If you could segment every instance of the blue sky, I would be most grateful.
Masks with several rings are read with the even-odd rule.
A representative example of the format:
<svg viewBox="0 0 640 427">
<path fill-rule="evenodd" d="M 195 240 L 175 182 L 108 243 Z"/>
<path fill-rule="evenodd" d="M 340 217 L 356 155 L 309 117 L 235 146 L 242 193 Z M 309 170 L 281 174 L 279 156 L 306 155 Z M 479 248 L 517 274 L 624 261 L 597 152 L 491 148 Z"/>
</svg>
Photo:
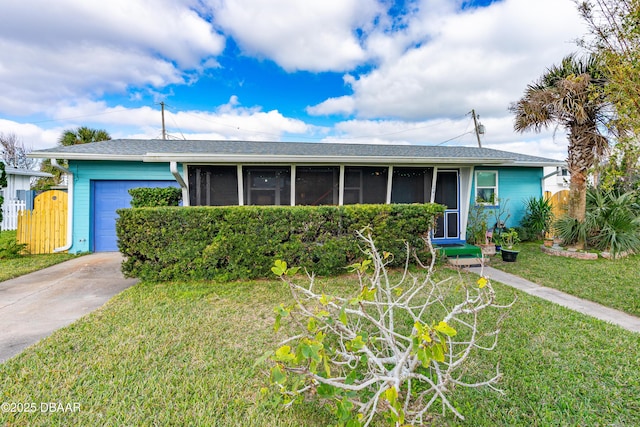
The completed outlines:
<svg viewBox="0 0 640 427">
<path fill-rule="evenodd" d="M 586 32 L 572 0 L 502 0 L 498 1 L 426 0 L 268 0 L 112 0 L 105 2 L 81 0 L 26 0 L 0 4 L 0 133 L 17 135 L 25 144 L 35 149 L 53 146 L 63 130 L 84 125 L 107 130 L 114 138 L 157 138 L 161 137 L 160 102 L 166 103 L 165 123 L 171 139 L 232 139 L 367 143 L 476 145 L 470 112 L 474 108 L 487 130 L 482 146 L 562 159 L 566 154 L 566 137 L 551 130 L 538 134 L 514 134 L 508 107 L 545 69 L 577 49 L 574 41 Z"/>
</svg>

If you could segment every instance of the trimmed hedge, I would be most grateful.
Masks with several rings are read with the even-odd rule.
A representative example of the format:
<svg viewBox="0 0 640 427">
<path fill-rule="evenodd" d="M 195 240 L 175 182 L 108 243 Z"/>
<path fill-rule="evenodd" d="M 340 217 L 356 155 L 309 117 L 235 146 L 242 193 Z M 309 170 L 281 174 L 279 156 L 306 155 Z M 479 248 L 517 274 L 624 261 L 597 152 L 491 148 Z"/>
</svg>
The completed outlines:
<svg viewBox="0 0 640 427">
<path fill-rule="evenodd" d="M 178 206 L 182 198 L 182 191 L 180 188 L 172 187 L 141 187 L 137 188 L 133 188 L 128 191 L 132 197 L 131 206 L 135 208 L 144 207 Z"/>
<path fill-rule="evenodd" d="M 405 241 L 415 248 L 425 248 L 421 239 L 437 216 L 443 214 L 444 206 L 435 204 L 387 205 L 362 205 L 309 207 L 251 206 L 211 207 L 172 207 L 120 209 L 116 227 L 120 251 L 126 256 L 122 269 L 126 276 L 155 281 L 186 279 L 205 279 L 228 280 L 271 276 L 270 269 L 276 259 L 283 259 L 290 265 L 305 267 L 319 275 L 329 275 L 343 272 L 345 267 L 360 258 L 361 254 L 355 232 L 369 226 L 379 249 L 396 254 L 398 264 L 404 263 Z"/>
</svg>

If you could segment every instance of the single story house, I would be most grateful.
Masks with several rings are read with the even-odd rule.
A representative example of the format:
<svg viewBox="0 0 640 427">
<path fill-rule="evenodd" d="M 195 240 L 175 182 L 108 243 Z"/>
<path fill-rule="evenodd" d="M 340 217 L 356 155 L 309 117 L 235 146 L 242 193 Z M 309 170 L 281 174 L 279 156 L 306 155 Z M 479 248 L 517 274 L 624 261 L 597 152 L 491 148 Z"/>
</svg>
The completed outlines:
<svg viewBox="0 0 640 427">
<path fill-rule="evenodd" d="M 484 148 L 403 145 L 189 140 L 142 140 L 122 139 L 70 146 L 63 146 L 31 152 L 30 157 L 68 159 L 70 205 L 69 209 L 70 233 L 67 249 L 71 252 L 118 250 L 115 232 L 116 209 L 130 206 L 129 188 L 146 186 L 176 186 L 183 190 L 183 205 L 341 205 L 361 203 L 413 203 L 436 202 L 448 206 L 433 236 L 435 242 L 444 244 L 465 242 L 469 207 L 476 202 L 494 207 L 501 200 L 509 200 L 510 225 L 517 225 L 523 214 L 523 201 L 532 196 L 539 197 L 543 194 L 543 168 L 563 164 L 555 160 Z"/>
</svg>

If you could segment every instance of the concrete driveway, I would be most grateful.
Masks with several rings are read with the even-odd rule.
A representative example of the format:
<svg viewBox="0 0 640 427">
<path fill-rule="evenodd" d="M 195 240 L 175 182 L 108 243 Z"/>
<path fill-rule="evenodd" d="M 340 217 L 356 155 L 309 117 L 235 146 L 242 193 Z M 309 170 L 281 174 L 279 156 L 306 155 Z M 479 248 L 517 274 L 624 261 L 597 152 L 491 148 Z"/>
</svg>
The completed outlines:
<svg viewBox="0 0 640 427">
<path fill-rule="evenodd" d="M 125 279 L 120 270 L 122 255 L 117 252 L 104 252 L 84 256 L 26 275 L 0 283 L 0 363 L 18 354 L 27 347 L 48 336 L 56 330 L 71 323 L 101 306 L 116 294 L 136 283 L 138 279 Z"/>
</svg>

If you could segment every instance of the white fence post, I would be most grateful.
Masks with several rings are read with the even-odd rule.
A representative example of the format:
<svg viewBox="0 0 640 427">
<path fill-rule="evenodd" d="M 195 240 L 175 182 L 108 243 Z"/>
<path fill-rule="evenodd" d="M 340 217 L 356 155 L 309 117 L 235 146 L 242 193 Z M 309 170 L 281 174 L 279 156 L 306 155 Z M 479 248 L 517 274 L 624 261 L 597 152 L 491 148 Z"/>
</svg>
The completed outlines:
<svg viewBox="0 0 640 427">
<path fill-rule="evenodd" d="M 1 227 L 1 230 L 16 230 L 17 226 L 18 212 L 26 209 L 26 202 L 19 200 L 5 200 L 2 206 L 3 216 Z"/>
</svg>

